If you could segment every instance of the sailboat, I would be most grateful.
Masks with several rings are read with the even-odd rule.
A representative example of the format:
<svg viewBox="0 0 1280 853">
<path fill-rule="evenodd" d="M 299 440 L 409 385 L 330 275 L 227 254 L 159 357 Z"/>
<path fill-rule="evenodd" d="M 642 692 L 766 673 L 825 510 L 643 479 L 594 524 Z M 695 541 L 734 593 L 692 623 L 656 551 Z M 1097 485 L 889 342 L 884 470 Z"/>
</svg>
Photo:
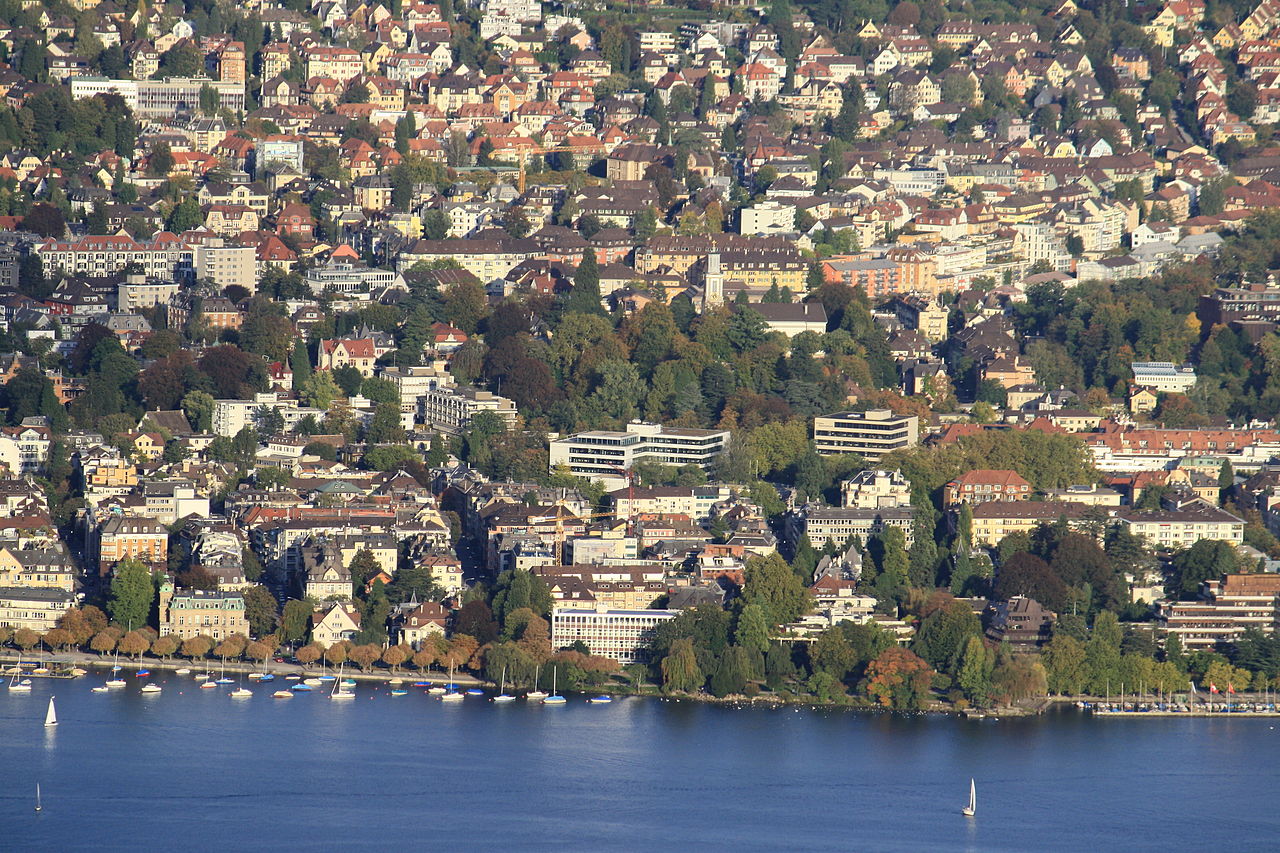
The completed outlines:
<svg viewBox="0 0 1280 853">
<path fill-rule="evenodd" d="M 51 696 L 48 705 L 44 724 L 46 728 L 56 726 L 58 722 L 55 710 L 54 697 Z"/>
<path fill-rule="evenodd" d="M 341 678 L 341 668 L 339 676 L 335 682 L 333 690 L 330 695 L 330 699 L 337 700 L 354 699 L 355 695 L 354 691 L 344 684 Z"/>
<path fill-rule="evenodd" d="M 972 817 L 976 814 L 976 785 L 974 779 L 971 778 L 970 792 L 968 805 L 963 808 L 962 812 L 965 816 Z"/>
<path fill-rule="evenodd" d="M 544 700 L 549 695 L 545 692 L 538 689 L 539 676 L 540 672 L 540 665 L 535 667 L 534 689 L 527 694 L 527 699 L 538 700 Z"/>
<path fill-rule="evenodd" d="M 561 705 L 566 704 L 567 700 L 563 696 L 556 694 L 556 681 L 558 673 L 558 669 L 553 667 L 553 686 L 551 695 L 547 696 L 542 700 L 543 704 Z"/>
<path fill-rule="evenodd" d="M 252 697 L 253 693 L 252 691 L 244 687 L 242 681 L 236 690 L 231 691 L 229 695 L 232 698 L 248 698 Z"/>
<path fill-rule="evenodd" d="M 38 812 L 42 811 L 40 788 L 38 781 L 36 784 L 36 794 L 35 811 Z"/>
<path fill-rule="evenodd" d="M 454 681 L 454 667 L 450 666 L 449 687 L 448 691 L 440 696 L 441 701 L 460 701 L 464 699 L 466 695 L 461 692 L 457 691 Z"/>
<path fill-rule="evenodd" d="M 32 688 L 31 680 L 28 678 L 18 679 L 18 675 L 22 674 L 21 663 L 21 658 L 15 668 L 7 689 L 15 692 L 31 692 Z"/>
<path fill-rule="evenodd" d="M 112 677 L 104 683 L 107 688 L 122 688 L 126 686 L 126 682 L 117 675 L 121 669 L 118 663 L 118 651 L 116 651 L 112 669 Z"/>
<path fill-rule="evenodd" d="M 496 696 L 492 698 L 495 703 L 502 703 L 514 701 L 515 697 L 505 693 L 505 680 L 506 666 L 504 665 L 500 681 L 500 693 Z"/>
<path fill-rule="evenodd" d="M 228 684 L 235 683 L 233 679 L 227 677 L 225 673 L 225 657 L 222 661 L 221 672 L 220 676 L 216 681 L 217 684 Z"/>
</svg>

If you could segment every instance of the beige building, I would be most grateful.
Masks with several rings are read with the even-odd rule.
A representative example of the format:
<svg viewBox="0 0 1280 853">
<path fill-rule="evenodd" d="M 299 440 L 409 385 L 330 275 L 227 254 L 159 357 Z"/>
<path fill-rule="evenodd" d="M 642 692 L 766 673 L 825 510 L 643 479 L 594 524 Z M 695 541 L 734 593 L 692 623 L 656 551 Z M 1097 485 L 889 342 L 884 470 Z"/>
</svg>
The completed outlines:
<svg viewBox="0 0 1280 853">
<path fill-rule="evenodd" d="M 236 634 L 248 636 L 249 624 L 245 614 L 245 604 L 242 594 L 235 592 L 192 590 L 175 591 L 171 582 L 166 579 L 160 588 L 159 605 L 160 636 L 173 636 L 183 639 L 204 635 L 220 641 Z"/>
<path fill-rule="evenodd" d="M 45 588 L 2 587 L 0 591 L 0 626 L 12 629 L 28 628 L 39 633 L 43 633 L 57 626 L 58 621 L 75 603 L 75 595 L 62 589 Z"/>
<path fill-rule="evenodd" d="M 339 642 L 353 639 L 360 629 L 360 615 L 357 610 L 335 603 L 325 614 L 313 614 L 312 621 L 311 640 L 328 648 Z"/>
<path fill-rule="evenodd" d="M 518 413 L 517 407 L 513 401 L 487 391 L 466 387 L 440 387 L 428 391 L 421 396 L 419 404 L 421 421 L 429 427 L 454 435 L 465 430 L 475 416 L 483 411 L 495 412 L 509 427 L 514 426 Z"/>
<path fill-rule="evenodd" d="M 1115 514 L 1117 521 L 1128 528 L 1130 532 L 1145 539 L 1150 546 L 1156 548 L 1187 548 L 1202 539 L 1226 541 L 1237 546 L 1243 542 L 1244 520 L 1236 516 L 1200 500 L 1176 509 L 1143 511 L 1127 508 Z"/>
<path fill-rule="evenodd" d="M 1226 575 L 1222 579 L 1207 581 L 1202 588 L 1202 600 L 1194 602 L 1162 602 L 1158 611 L 1168 634 L 1179 637 L 1185 651 L 1212 650 L 1221 642 L 1230 643 L 1240 638 L 1251 627 L 1269 635 L 1275 632 L 1280 605 L 1280 575 L 1272 573 Z M 1217 685 L 1222 690 L 1226 691 L 1226 685 Z"/>
<path fill-rule="evenodd" d="M 133 558 L 147 564 L 162 564 L 167 562 L 168 552 L 168 531 L 164 525 L 154 519 L 113 514 L 99 529 L 99 560 L 101 568 L 108 569 L 124 559 Z"/>
<path fill-rule="evenodd" d="M 1084 504 L 1046 501 L 1019 501 L 993 501 L 972 505 L 972 545 L 979 547 L 995 547 L 1005 536 L 1019 532 L 1029 533 L 1041 524 L 1053 524 L 1064 517 L 1071 523 L 1081 521 L 1085 508 Z"/>
</svg>

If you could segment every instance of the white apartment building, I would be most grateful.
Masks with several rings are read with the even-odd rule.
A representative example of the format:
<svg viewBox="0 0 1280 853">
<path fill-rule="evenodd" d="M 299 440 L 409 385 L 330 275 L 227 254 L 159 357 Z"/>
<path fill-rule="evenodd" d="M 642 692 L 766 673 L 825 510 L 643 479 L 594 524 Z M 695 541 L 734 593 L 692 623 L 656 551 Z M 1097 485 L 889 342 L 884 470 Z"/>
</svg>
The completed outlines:
<svg viewBox="0 0 1280 853">
<path fill-rule="evenodd" d="M 919 439 L 918 416 L 896 416 L 888 409 L 874 409 L 863 412 L 847 412 L 814 417 L 814 443 L 816 451 L 821 454 L 859 454 L 870 462 L 875 462 L 891 451 L 915 446 Z"/>
<path fill-rule="evenodd" d="M 1156 549 L 1188 548 L 1200 539 L 1227 541 L 1235 546 L 1243 543 L 1244 520 L 1224 510 L 1202 503 L 1193 503 L 1179 509 L 1144 511 L 1126 508 L 1116 513 L 1117 522 L 1128 528 L 1131 533 L 1146 540 L 1148 545 Z"/>
<path fill-rule="evenodd" d="M 243 82 L 222 81 L 205 78 L 166 78 L 162 80 L 127 80 L 93 76 L 71 78 L 71 98 L 82 99 L 110 93 L 119 95 L 132 110 L 142 117 L 155 119 L 170 117 L 181 110 L 194 111 L 199 107 L 201 91 L 207 87 L 216 94 L 220 107 L 236 112 L 243 112 L 245 105 L 245 86 Z"/>
<path fill-rule="evenodd" d="M 212 422 L 212 431 L 217 435 L 233 437 L 246 426 L 252 426 L 254 422 L 254 412 L 260 407 L 274 408 L 282 415 L 286 429 L 290 429 L 308 415 L 314 415 L 318 420 L 323 418 L 326 413 L 318 409 L 300 406 L 297 401 L 273 392 L 256 393 L 253 400 L 229 399 L 215 400 Z"/>
<path fill-rule="evenodd" d="M 313 294 L 319 295 L 325 292 L 342 295 L 368 295 L 376 290 L 392 286 L 401 280 L 398 274 L 391 271 L 359 265 L 338 262 L 308 270 L 304 275 L 304 280 Z"/>
<path fill-rule="evenodd" d="M 744 235 L 762 235 L 783 233 L 795 231 L 795 207 L 767 199 L 749 208 L 743 208 L 740 213 L 740 232 Z"/>
<path fill-rule="evenodd" d="M 728 446 L 731 433 L 727 430 L 685 429 L 632 421 L 625 432 L 597 430 L 585 432 L 551 441 L 549 462 L 551 470 L 563 465 L 574 475 L 596 480 L 611 490 L 624 488 L 627 484 L 626 474 L 637 462 L 646 461 L 676 467 L 694 463 L 705 470 L 709 469 Z"/>
<path fill-rule="evenodd" d="M 502 417 L 508 427 L 513 426 L 519 411 L 513 401 L 486 391 L 471 388 L 439 387 L 428 391 L 419 398 L 419 409 L 422 422 L 430 428 L 453 434 L 459 433 L 466 429 L 476 415 L 483 411 L 491 411 Z"/>
<path fill-rule="evenodd" d="M 564 649 L 579 641 L 585 644 L 592 654 L 615 659 L 623 666 L 645 660 L 645 649 L 657 626 L 679 615 L 679 610 L 613 610 L 602 606 L 594 609 L 572 608 L 555 608 L 552 617 L 552 645 L 554 649 Z"/>
<path fill-rule="evenodd" d="M 117 288 L 118 311 L 130 313 L 160 305 L 168 304 L 180 289 L 177 281 L 148 279 L 145 275 L 130 274 Z"/>
</svg>

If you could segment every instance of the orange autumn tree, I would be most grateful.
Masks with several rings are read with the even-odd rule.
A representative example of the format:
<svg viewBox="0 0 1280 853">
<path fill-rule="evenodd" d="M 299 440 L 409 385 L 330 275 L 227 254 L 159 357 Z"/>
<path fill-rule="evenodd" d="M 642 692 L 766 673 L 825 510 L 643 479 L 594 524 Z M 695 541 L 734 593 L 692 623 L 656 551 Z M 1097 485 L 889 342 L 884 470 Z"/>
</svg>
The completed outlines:
<svg viewBox="0 0 1280 853">
<path fill-rule="evenodd" d="M 923 708 L 928 696 L 934 671 L 927 662 L 907 649 L 895 646 L 886 650 L 867 665 L 866 692 L 882 707 L 897 710 L 917 710 Z"/>
</svg>

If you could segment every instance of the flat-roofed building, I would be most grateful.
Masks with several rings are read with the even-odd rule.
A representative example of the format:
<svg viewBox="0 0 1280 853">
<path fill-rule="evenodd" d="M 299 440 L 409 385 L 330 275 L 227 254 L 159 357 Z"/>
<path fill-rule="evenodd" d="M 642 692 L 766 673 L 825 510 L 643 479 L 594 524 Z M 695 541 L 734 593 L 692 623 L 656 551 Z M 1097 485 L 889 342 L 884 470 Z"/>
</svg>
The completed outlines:
<svg viewBox="0 0 1280 853">
<path fill-rule="evenodd" d="M 622 665 L 645 661 L 646 648 L 658 625 L 678 616 L 681 611 L 652 609 L 638 610 L 615 610 L 602 606 L 593 608 L 555 608 L 552 615 L 552 646 L 556 649 L 565 649 L 579 641 L 586 645 L 591 653 L 616 660 Z"/>
<path fill-rule="evenodd" d="M 1212 650 L 1221 642 L 1229 643 L 1241 638 L 1247 629 L 1255 628 L 1268 635 L 1275 632 L 1280 601 L 1280 574 L 1270 573 L 1226 575 L 1220 579 L 1204 582 L 1201 591 L 1201 600 L 1193 602 L 1160 602 L 1159 615 L 1168 634 L 1179 637 L 1185 651 Z"/>
<path fill-rule="evenodd" d="M 549 464 L 552 471 L 563 465 L 574 475 L 596 480 L 611 490 L 623 489 L 627 484 L 627 473 L 637 462 L 646 461 L 674 467 L 693 464 L 708 471 L 728 445 L 731 436 L 729 430 L 714 430 L 679 428 L 633 421 L 625 432 L 597 430 L 585 432 L 552 441 L 550 445 Z"/>
<path fill-rule="evenodd" d="M 455 435 L 466 429 L 477 414 L 484 411 L 493 412 L 503 419 L 508 427 L 513 426 L 519 411 L 513 401 L 487 391 L 466 387 L 437 387 L 421 395 L 419 404 L 421 421 L 429 427 Z"/>
<path fill-rule="evenodd" d="M 870 462 L 875 462 L 891 451 L 915 446 L 919 440 L 919 419 L 916 415 L 896 416 L 888 409 L 874 409 L 863 412 L 845 412 L 814 418 L 814 444 L 817 452 L 823 454 L 858 454 Z"/>
</svg>

